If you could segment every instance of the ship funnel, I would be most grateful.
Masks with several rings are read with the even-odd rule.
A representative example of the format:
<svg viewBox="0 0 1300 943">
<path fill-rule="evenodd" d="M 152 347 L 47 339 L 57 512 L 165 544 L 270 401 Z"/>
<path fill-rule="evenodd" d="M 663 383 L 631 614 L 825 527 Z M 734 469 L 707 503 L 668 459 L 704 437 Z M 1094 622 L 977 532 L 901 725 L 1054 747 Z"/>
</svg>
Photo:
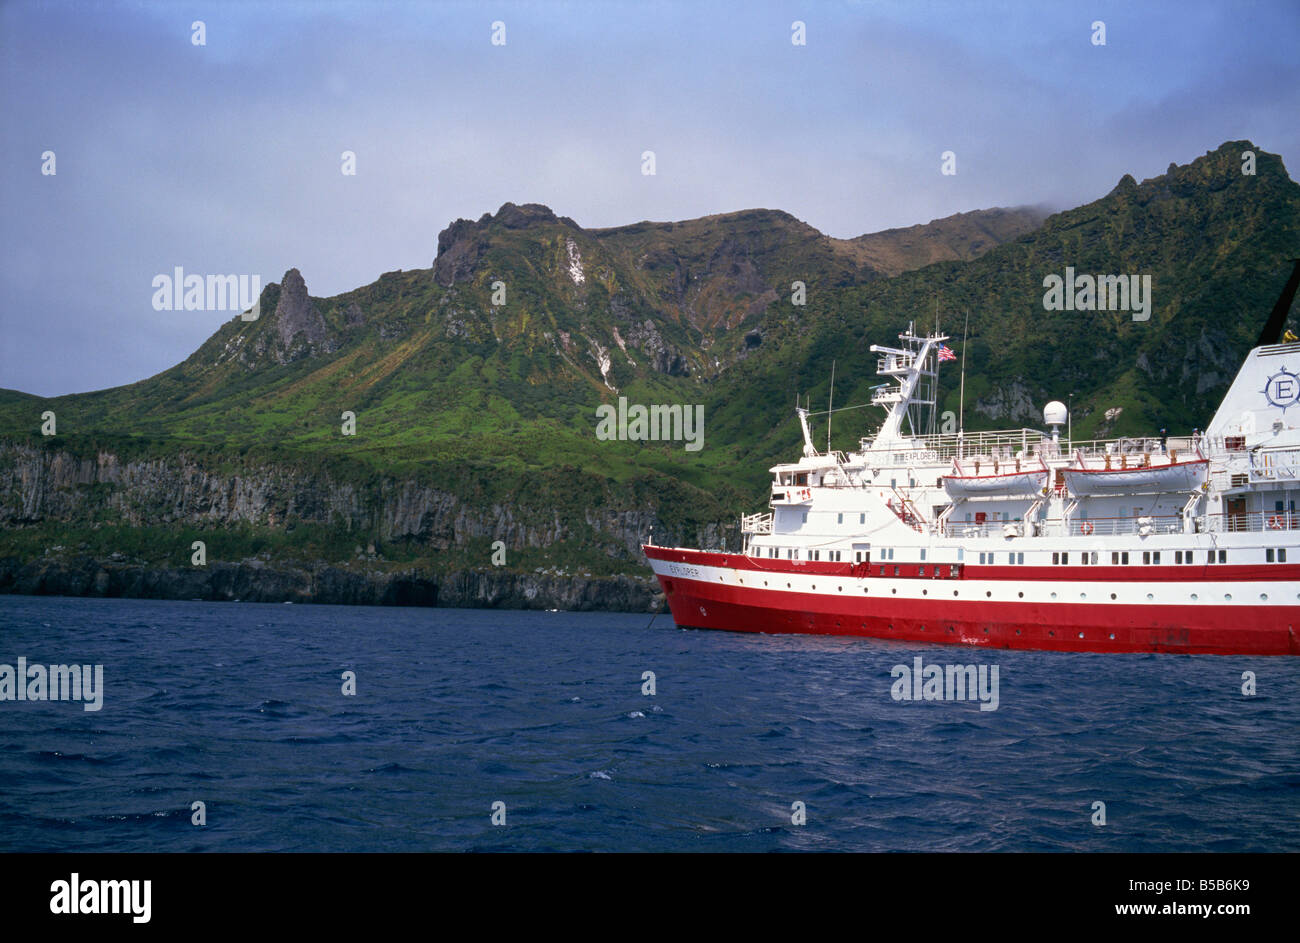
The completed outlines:
<svg viewBox="0 0 1300 943">
<path fill-rule="evenodd" d="M 1249 354 L 1206 430 L 1207 435 L 1240 438 L 1244 447 L 1253 447 L 1300 423 L 1300 343 L 1286 341 L 1282 334 L 1286 319 L 1300 283 L 1300 260 L 1295 260 L 1295 266 L 1261 334 L 1257 345 Z"/>
<path fill-rule="evenodd" d="M 1300 259 L 1293 259 L 1293 270 L 1257 341 L 1255 347 L 1278 344 L 1281 340 L 1286 319 L 1300 283 Z"/>
</svg>

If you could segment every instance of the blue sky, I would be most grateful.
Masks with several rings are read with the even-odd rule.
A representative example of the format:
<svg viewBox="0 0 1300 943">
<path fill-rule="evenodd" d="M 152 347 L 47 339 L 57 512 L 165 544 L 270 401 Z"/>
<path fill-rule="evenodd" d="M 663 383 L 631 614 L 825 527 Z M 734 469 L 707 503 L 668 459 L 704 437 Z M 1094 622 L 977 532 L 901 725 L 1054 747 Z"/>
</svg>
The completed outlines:
<svg viewBox="0 0 1300 943">
<path fill-rule="evenodd" d="M 1102 196 L 1127 172 L 1142 180 L 1241 137 L 1282 156 L 1293 176 L 1300 157 L 1300 5 L 1293 2 L 948 3 L 930 2 L 575 3 L 20 3 L 0 5 L 0 98 L 4 106 L 0 179 L 0 386 L 49 396 L 133 382 L 166 369 L 192 352 L 231 313 L 154 311 L 152 279 L 177 267 L 201 274 L 256 273 L 267 284 L 297 266 L 313 295 L 330 295 L 369 283 L 384 271 L 429 267 L 439 231 L 457 217 L 477 218 L 507 202 L 542 202 L 586 227 L 686 218 L 753 207 L 781 208 L 832 236 L 846 237 L 990 206 L 1072 206 Z M 940 175 L 940 154 L 956 152 L 957 175 Z M 791 45 L 794 20 L 806 23 L 807 46 Z M 656 176 L 641 174 L 641 153 L 656 152 Z M 339 171 L 344 150 L 356 153 L 356 176 Z M 505 22 L 505 46 L 491 45 L 491 23 Z M 56 154 L 57 175 L 40 174 L 46 150 Z M 195 19 L 206 25 L 206 46 L 190 42 Z M 1105 22 L 1106 46 L 1091 44 L 1095 20 Z"/>
</svg>

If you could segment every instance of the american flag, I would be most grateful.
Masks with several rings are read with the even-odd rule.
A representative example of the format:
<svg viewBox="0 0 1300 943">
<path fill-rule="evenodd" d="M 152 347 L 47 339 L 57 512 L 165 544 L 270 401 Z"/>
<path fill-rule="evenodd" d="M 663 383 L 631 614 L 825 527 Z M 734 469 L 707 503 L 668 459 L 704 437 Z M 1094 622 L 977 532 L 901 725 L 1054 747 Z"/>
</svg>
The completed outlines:
<svg viewBox="0 0 1300 943">
<path fill-rule="evenodd" d="M 938 360 L 939 362 L 950 361 L 954 361 L 957 359 L 955 353 L 945 345 L 941 344 L 937 346 Z"/>
</svg>

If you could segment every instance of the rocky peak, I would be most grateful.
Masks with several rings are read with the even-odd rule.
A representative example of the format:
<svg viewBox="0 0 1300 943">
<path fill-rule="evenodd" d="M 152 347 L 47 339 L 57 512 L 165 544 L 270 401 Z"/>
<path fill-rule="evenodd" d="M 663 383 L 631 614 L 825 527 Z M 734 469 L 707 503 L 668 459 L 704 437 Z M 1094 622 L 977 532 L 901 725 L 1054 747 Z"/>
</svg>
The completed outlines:
<svg viewBox="0 0 1300 943">
<path fill-rule="evenodd" d="M 495 214 L 486 213 L 476 221 L 457 219 L 439 234 L 434 269 L 435 280 L 445 288 L 469 279 L 476 265 L 490 245 L 492 229 L 499 227 L 509 230 L 521 230 L 549 224 L 563 225 L 576 230 L 581 228 L 569 217 L 557 217 L 549 207 L 541 204 L 529 203 L 521 205 L 505 202 Z"/>
<path fill-rule="evenodd" d="M 298 269 L 292 268 L 286 272 L 281 281 L 281 292 L 274 316 L 278 337 L 285 350 L 293 349 L 297 335 L 305 335 L 297 344 L 304 342 L 314 352 L 324 344 L 328 331 L 324 319 L 311 302 L 308 296 L 305 282 Z"/>
</svg>

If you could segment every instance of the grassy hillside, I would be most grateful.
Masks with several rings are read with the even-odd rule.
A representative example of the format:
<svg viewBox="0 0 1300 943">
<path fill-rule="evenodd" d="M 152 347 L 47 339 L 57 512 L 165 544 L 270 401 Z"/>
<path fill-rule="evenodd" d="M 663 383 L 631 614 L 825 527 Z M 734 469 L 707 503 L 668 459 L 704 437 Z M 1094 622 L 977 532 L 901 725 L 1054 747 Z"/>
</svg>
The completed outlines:
<svg viewBox="0 0 1300 943">
<path fill-rule="evenodd" d="M 637 532 L 653 527 L 673 540 L 722 540 L 717 524 L 763 505 L 767 466 L 797 454 L 796 395 L 825 404 L 834 361 L 837 405 L 864 404 L 877 380 L 871 343 L 889 343 L 912 318 L 929 327 L 937 314 L 959 352 L 963 319 L 968 311 L 966 427 L 1039 425 L 1044 402 L 1074 395 L 1076 437 L 1204 426 L 1262 323 L 1300 248 L 1300 191 L 1278 159 L 1245 142 L 1233 142 L 1141 185 L 1127 177 L 1096 202 L 1043 219 L 1032 211 L 987 211 L 847 241 L 832 240 L 780 211 L 754 210 L 689 221 L 586 230 L 540 206 L 505 204 L 497 214 L 448 226 L 431 269 L 387 273 L 372 284 L 332 298 L 311 297 L 296 270 L 264 289 L 258 321 L 230 320 L 184 362 L 140 383 L 99 392 L 46 399 L 0 391 L 0 442 L 46 454 L 45 464 L 9 470 L 0 552 L 28 557 L 55 543 L 97 553 L 127 542 L 142 559 L 151 544 L 129 534 L 185 525 L 222 532 L 222 551 L 340 558 L 377 539 L 384 559 L 437 566 L 485 564 L 494 528 L 508 529 L 513 565 L 635 572 Z M 122 462 L 158 462 L 231 483 L 284 467 L 299 475 L 285 488 L 356 495 L 357 511 L 322 513 L 300 494 L 242 521 L 182 508 L 160 492 L 126 495 L 100 471 L 84 471 L 83 500 L 59 506 L 30 476 L 52 475 L 59 461 L 96 460 L 107 452 Z M 1081 273 L 1150 275 L 1154 291 L 1151 319 L 1136 323 L 1127 312 L 1044 311 L 1043 278 L 1068 266 Z M 602 441 L 596 437 L 596 408 L 624 396 L 632 403 L 704 405 L 704 449 L 688 453 L 681 442 Z M 393 529 L 391 508 L 405 482 L 455 498 L 436 534 L 424 525 Z M 851 448 L 880 418 L 869 408 L 836 417 L 834 447 Z M 948 364 L 942 406 L 957 411 L 957 366 Z M 1257 175 L 1242 176 L 1240 152 L 1257 152 Z M 44 410 L 57 414 L 58 436 L 39 434 Z M 806 285 L 806 305 L 790 300 L 795 281 Z M 343 435 L 344 412 L 355 414 L 355 435 Z"/>
</svg>

